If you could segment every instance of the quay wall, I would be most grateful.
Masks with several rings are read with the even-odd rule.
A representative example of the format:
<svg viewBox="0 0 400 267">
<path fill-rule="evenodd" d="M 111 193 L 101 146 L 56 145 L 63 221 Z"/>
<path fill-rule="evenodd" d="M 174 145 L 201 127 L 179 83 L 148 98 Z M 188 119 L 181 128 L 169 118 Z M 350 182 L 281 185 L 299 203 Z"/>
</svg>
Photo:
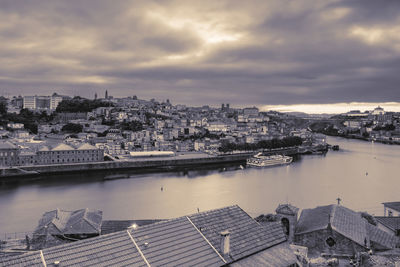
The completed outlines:
<svg viewBox="0 0 400 267">
<path fill-rule="evenodd" d="M 110 161 L 85 163 L 63 164 L 42 165 L 24 166 L 17 167 L 25 172 L 15 173 L 10 173 L 3 169 L 0 173 L 0 181 L 8 178 L 12 180 L 18 180 L 26 178 L 40 178 L 40 176 L 55 174 L 64 174 L 72 172 L 82 172 L 101 171 L 129 169 L 168 169 L 176 167 L 193 166 L 212 164 L 230 163 L 237 162 L 241 162 L 245 163 L 245 160 L 252 154 L 246 153 L 236 154 L 217 156 L 201 156 L 185 158 L 180 159 L 175 157 L 171 158 L 162 158 L 142 159 L 127 161 Z M 33 174 L 33 172 L 37 172 L 37 174 Z"/>
</svg>

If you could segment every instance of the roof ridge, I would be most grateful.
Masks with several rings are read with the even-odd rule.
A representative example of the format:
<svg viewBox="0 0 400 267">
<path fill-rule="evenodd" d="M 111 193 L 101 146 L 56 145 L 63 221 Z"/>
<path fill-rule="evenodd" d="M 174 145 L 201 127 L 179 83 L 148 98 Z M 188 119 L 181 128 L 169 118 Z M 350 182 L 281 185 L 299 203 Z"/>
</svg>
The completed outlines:
<svg viewBox="0 0 400 267">
<path fill-rule="evenodd" d="M 212 210 L 207 210 L 200 212 L 194 213 L 187 215 L 185 215 L 177 218 L 187 217 L 194 216 L 199 214 L 213 212 L 219 210 L 225 209 L 233 207 L 239 207 L 237 208 L 242 209 L 237 205 L 239 204 L 233 204 L 235 205 L 225 206 L 220 208 L 210 209 Z"/>
</svg>

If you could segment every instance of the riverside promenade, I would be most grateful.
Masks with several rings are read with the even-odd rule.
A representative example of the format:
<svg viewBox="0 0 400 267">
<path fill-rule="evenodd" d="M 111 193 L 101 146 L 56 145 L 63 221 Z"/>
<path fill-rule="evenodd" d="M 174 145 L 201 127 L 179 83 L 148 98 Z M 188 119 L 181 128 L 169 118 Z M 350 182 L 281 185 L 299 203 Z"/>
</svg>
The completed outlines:
<svg viewBox="0 0 400 267">
<path fill-rule="evenodd" d="M 140 170 L 151 169 L 155 171 L 159 171 L 172 170 L 176 168 L 212 164 L 237 163 L 245 163 L 246 159 L 254 153 L 246 152 L 248 153 L 243 153 L 220 155 L 211 155 L 204 153 L 186 153 L 168 157 L 128 158 L 121 158 L 120 160 L 112 161 L 95 162 L 85 163 L 55 164 L 43 165 L 21 166 L 0 169 L 0 183 L 22 180 L 29 180 L 46 178 L 54 174 L 63 174 L 77 172 L 90 172 L 116 170 L 122 170 L 135 169 Z"/>
<path fill-rule="evenodd" d="M 185 167 L 196 167 L 205 165 L 235 163 L 245 165 L 246 159 L 257 153 L 254 151 L 247 151 L 245 152 L 237 152 L 213 155 L 200 152 L 188 152 L 176 154 L 175 156 L 154 157 L 132 158 L 128 156 L 122 156 L 118 159 L 113 161 L 91 162 L 85 163 L 54 164 L 42 165 L 19 166 L 0 168 L 0 184 L 3 183 L 27 180 L 35 180 L 53 178 L 58 174 L 90 172 L 101 172 L 117 170 L 131 170 L 159 172 L 174 170 Z M 278 154 L 287 155 L 297 155 L 299 152 L 297 147 L 283 148 L 262 151 L 266 155 Z"/>
</svg>

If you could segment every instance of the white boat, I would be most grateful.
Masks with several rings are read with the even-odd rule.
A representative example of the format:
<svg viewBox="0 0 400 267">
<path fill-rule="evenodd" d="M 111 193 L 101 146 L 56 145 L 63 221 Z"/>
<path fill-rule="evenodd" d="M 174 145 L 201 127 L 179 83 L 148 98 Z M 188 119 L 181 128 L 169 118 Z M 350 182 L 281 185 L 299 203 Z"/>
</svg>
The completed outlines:
<svg viewBox="0 0 400 267">
<path fill-rule="evenodd" d="M 258 167 L 265 167 L 279 165 L 284 165 L 289 164 L 292 162 L 293 158 L 289 156 L 278 155 L 264 156 L 263 156 L 261 152 L 246 160 L 248 161 L 247 162 L 247 166 Z"/>
</svg>

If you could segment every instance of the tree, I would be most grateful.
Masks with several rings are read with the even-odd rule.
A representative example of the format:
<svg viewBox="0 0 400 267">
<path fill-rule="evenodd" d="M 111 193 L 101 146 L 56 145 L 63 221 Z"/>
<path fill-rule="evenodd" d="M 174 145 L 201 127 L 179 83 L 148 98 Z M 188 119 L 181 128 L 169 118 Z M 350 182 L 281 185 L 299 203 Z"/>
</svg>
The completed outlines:
<svg viewBox="0 0 400 267">
<path fill-rule="evenodd" d="M 79 124 L 69 123 L 65 125 L 64 125 L 61 130 L 64 132 L 73 133 L 78 133 L 82 132 L 83 128 L 83 126 Z"/>
<path fill-rule="evenodd" d="M 0 102 L 0 114 L 3 115 L 7 114 L 7 104 L 3 102 Z"/>
<path fill-rule="evenodd" d="M 121 130 L 129 130 L 134 132 L 143 130 L 143 124 L 139 121 L 135 121 L 137 120 L 130 122 L 126 122 L 120 123 L 120 126 Z"/>
<path fill-rule="evenodd" d="M 36 123 L 32 122 L 28 122 L 24 123 L 24 128 L 31 132 L 31 133 L 36 134 L 38 133 L 38 125 Z"/>
<path fill-rule="evenodd" d="M 82 112 L 89 112 L 99 107 L 112 107 L 115 105 L 112 103 L 108 102 L 104 102 L 100 100 L 92 100 L 86 99 L 79 97 L 75 97 L 72 99 L 68 100 L 64 100 L 60 102 L 56 109 L 56 113 L 67 112 L 77 113 Z"/>
</svg>

